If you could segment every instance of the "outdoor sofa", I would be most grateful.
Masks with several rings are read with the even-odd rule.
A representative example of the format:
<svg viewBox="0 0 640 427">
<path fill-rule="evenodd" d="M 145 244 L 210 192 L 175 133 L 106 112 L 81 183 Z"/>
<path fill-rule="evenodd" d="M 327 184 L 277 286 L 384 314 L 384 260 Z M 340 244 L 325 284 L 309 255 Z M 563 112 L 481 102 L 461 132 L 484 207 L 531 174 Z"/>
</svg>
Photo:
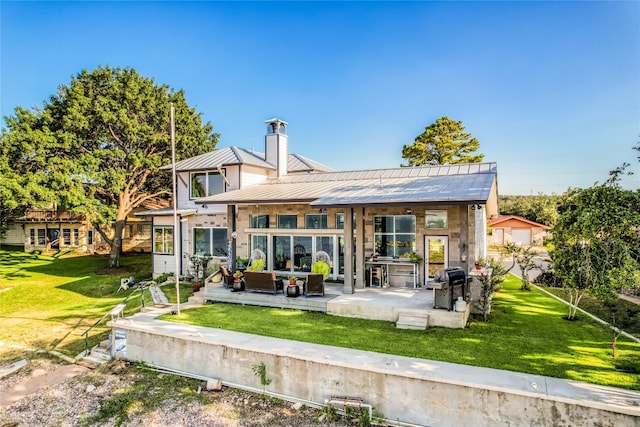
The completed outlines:
<svg viewBox="0 0 640 427">
<path fill-rule="evenodd" d="M 275 294 L 279 291 L 283 291 L 283 280 L 277 280 L 274 272 L 245 271 L 243 276 L 245 285 L 245 291 L 269 292 Z"/>
</svg>

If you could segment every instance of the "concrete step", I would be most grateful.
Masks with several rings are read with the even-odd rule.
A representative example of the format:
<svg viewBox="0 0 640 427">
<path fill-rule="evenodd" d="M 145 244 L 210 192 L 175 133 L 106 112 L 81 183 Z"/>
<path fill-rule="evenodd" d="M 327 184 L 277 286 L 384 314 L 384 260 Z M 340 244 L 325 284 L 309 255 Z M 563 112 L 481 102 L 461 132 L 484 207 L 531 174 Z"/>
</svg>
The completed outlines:
<svg viewBox="0 0 640 427">
<path fill-rule="evenodd" d="M 421 313 L 400 311 L 399 314 L 398 320 L 396 323 L 396 328 L 407 329 L 426 330 L 428 323 L 428 313 Z"/>
<path fill-rule="evenodd" d="M 202 288 L 197 292 L 196 292 L 191 296 L 188 298 L 188 302 L 194 304 L 194 305 L 199 304 L 204 304 L 205 299 L 204 298 L 204 289 Z"/>
<path fill-rule="evenodd" d="M 159 305 L 164 305 L 168 304 L 168 300 L 164 293 L 162 291 L 159 286 L 152 285 L 148 287 L 148 289 L 151 295 L 154 304 Z"/>
</svg>

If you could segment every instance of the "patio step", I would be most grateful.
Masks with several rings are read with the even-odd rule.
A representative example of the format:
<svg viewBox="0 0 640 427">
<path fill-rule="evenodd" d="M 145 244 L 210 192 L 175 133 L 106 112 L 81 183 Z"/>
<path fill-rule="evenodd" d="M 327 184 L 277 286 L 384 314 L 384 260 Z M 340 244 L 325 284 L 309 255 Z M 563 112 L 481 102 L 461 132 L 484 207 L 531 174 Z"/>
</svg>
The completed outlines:
<svg viewBox="0 0 640 427">
<path fill-rule="evenodd" d="M 407 329 L 426 330 L 428 323 L 428 313 L 424 312 L 410 311 L 401 311 L 397 314 L 399 314 L 398 320 L 395 327 L 403 329 Z"/>
<path fill-rule="evenodd" d="M 204 296 L 204 288 L 202 288 L 197 292 L 196 292 L 191 296 L 188 298 L 188 302 L 194 304 L 194 305 L 199 304 L 204 304 L 205 299 Z"/>
</svg>

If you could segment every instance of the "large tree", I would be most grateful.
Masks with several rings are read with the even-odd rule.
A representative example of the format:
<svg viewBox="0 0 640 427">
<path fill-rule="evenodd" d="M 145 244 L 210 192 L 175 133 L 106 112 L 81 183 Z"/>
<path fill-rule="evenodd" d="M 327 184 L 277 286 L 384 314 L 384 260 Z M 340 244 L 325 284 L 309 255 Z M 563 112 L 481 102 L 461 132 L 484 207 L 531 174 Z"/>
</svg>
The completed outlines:
<svg viewBox="0 0 640 427">
<path fill-rule="evenodd" d="M 453 164 L 481 162 L 485 156 L 481 154 L 474 154 L 480 147 L 479 141 L 464 131 L 464 126 L 461 121 L 456 121 L 444 116 L 425 128 L 425 132 L 417 136 L 413 144 L 403 145 L 402 157 L 408 161 L 408 166 Z"/>
<path fill-rule="evenodd" d="M 613 178 L 603 184 L 597 184 L 587 189 L 570 189 L 565 193 L 560 215 L 553 229 L 553 238 L 554 248 L 551 252 L 555 270 L 569 294 L 570 304 L 568 318 L 573 319 L 581 299 L 588 294 L 605 301 L 616 297 L 622 286 L 639 286 L 637 250 L 640 245 L 640 191 L 624 190 L 619 184 L 618 178 Z"/>
<path fill-rule="evenodd" d="M 170 104 L 175 106 L 176 153 L 177 159 L 189 157 L 214 149 L 218 139 L 210 123 L 202 124 L 201 115 L 188 105 L 183 91 L 175 91 L 166 85 L 157 85 L 152 78 L 140 76 L 134 69 L 105 67 L 90 71 L 84 70 L 72 78 L 70 84 L 60 86 L 57 93 L 41 109 L 27 110 L 17 107 L 15 116 L 7 118 L 8 131 L 3 134 L 3 147 L 18 147 L 20 141 L 24 151 L 18 155 L 38 165 L 37 170 L 44 179 L 40 183 L 53 192 L 56 201 L 74 213 L 85 214 L 111 247 L 109 267 L 118 267 L 122 245 L 122 235 L 127 215 L 147 200 L 172 193 L 170 175 L 157 173 L 160 167 L 171 163 Z"/>
</svg>

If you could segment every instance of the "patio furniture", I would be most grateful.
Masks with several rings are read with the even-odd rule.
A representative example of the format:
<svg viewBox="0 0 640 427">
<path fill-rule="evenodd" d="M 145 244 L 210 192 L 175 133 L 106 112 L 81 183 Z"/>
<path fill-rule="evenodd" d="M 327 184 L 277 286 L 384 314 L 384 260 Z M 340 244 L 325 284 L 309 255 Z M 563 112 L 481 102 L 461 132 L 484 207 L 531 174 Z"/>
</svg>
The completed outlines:
<svg viewBox="0 0 640 427">
<path fill-rule="evenodd" d="M 304 284 L 303 291 L 305 297 L 311 295 L 319 295 L 324 296 L 324 276 L 321 274 L 309 274 Z"/>
<path fill-rule="evenodd" d="M 229 272 L 226 267 L 221 266 L 220 269 L 222 276 L 223 283 L 225 288 L 233 288 L 234 279 L 232 275 Z"/>
<path fill-rule="evenodd" d="M 284 285 L 282 280 L 277 280 L 274 272 L 261 272 L 245 271 L 244 276 L 245 290 L 248 291 L 267 292 L 271 292 L 275 295 L 279 291 L 283 291 Z"/>
</svg>

